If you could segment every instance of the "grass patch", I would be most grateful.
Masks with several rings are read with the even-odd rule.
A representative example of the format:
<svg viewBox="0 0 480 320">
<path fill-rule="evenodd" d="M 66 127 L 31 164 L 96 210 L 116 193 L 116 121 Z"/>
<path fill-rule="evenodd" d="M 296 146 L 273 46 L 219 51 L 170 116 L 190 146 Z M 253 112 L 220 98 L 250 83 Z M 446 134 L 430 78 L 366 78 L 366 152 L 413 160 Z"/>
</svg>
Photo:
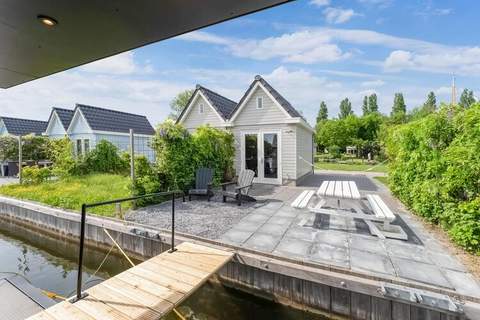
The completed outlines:
<svg viewBox="0 0 480 320">
<path fill-rule="evenodd" d="M 373 178 L 375 179 L 386 186 L 387 187 L 389 187 L 388 181 L 388 177 L 381 176 L 377 176 Z"/>
<path fill-rule="evenodd" d="M 368 171 L 375 172 L 381 172 L 388 173 L 387 165 L 385 164 L 374 165 L 355 163 L 350 164 L 348 163 L 323 162 L 322 162 L 315 162 L 315 169 L 328 170 L 351 171 L 367 171 L 368 169 L 372 169 Z"/>
<path fill-rule="evenodd" d="M 5 185 L 0 187 L 0 194 L 16 198 L 35 201 L 53 206 L 71 210 L 80 211 L 82 203 L 91 203 L 116 199 L 130 196 L 130 192 L 129 188 L 130 182 L 128 177 L 119 175 L 105 174 L 93 174 L 85 176 L 73 177 L 61 180 L 49 182 L 37 185 L 21 185 L 17 184 Z M 115 216 L 115 210 L 114 205 L 109 205 L 95 208 L 91 208 L 88 212 L 104 216 Z M 130 202 L 122 203 L 122 209 L 128 209 L 132 206 Z"/>
</svg>

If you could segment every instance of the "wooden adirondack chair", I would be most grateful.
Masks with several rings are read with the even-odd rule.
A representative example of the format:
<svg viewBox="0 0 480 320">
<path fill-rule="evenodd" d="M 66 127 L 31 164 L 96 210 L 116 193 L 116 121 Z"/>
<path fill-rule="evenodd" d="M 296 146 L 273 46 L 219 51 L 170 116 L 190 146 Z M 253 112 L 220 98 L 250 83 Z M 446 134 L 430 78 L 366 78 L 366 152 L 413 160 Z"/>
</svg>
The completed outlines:
<svg viewBox="0 0 480 320">
<path fill-rule="evenodd" d="M 194 189 L 190 189 L 188 193 L 189 201 L 191 201 L 191 195 L 202 196 L 207 196 L 207 200 L 210 201 L 210 199 L 213 195 L 212 186 L 213 174 L 213 170 L 210 168 L 199 168 L 196 172 L 195 187 Z"/>
<path fill-rule="evenodd" d="M 241 205 L 242 199 L 247 200 L 254 200 L 253 198 L 248 196 L 249 191 L 253 184 L 253 180 L 255 175 L 254 171 L 246 169 L 248 170 L 242 170 L 239 175 L 237 181 L 234 181 L 221 184 L 222 188 L 221 193 L 223 197 L 223 202 L 226 202 L 227 197 L 236 199 L 239 206 Z M 235 185 L 233 191 L 226 190 L 229 185 Z"/>
</svg>

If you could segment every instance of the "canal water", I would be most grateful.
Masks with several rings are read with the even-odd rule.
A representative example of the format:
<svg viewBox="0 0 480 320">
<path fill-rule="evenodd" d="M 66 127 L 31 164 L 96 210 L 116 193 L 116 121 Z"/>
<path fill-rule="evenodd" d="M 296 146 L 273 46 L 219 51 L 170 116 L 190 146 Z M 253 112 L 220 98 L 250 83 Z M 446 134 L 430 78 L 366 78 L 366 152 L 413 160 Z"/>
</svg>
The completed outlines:
<svg viewBox="0 0 480 320">
<path fill-rule="evenodd" d="M 64 296 L 71 296 L 75 293 L 77 270 L 77 254 L 78 246 L 62 238 L 56 238 L 44 235 L 10 222 L 0 219 L 0 276 L 18 274 L 25 278 L 36 287 Z M 318 320 L 327 318 L 296 310 L 231 289 L 225 287 L 221 285 L 209 282 L 195 293 L 177 309 L 190 320 L 218 320 L 222 319 L 237 320 L 247 319 L 276 320 L 288 319 L 297 320 Z M 113 254 L 108 257 L 99 271 L 93 275 L 105 257 L 106 253 L 88 248 L 85 252 L 85 272 L 83 277 L 87 282 L 83 288 L 92 286 L 128 268 L 130 266 L 123 257 Z M 165 318 L 171 320 L 177 320 L 176 316 L 172 314 Z"/>
</svg>

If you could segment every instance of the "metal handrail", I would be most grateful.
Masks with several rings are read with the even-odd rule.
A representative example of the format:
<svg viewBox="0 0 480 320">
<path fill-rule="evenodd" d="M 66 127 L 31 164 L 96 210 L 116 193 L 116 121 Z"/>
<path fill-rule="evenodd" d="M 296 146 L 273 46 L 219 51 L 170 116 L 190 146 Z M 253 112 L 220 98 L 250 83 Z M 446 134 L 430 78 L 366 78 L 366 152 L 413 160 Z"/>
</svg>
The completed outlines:
<svg viewBox="0 0 480 320">
<path fill-rule="evenodd" d="M 172 204 L 171 211 L 172 215 L 172 219 L 171 223 L 172 225 L 171 236 L 171 249 L 168 251 L 171 253 L 175 251 L 175 247 L 174 243 L 175 237 L 175 195 L 181 195 L 183 199 L 183 202 L 185 202 L 185 196 L 184 192 L 179 190 L 172 191 L 155 193 L 143 195 L 126 198 L 119 199 L 100 202 L 87 204 L 82 204 L 81 209 L 81 216 L 80 237 L 78 267 L 76 296 L 72 299 L 71 303 L 78 301 L 87 296 L 86 292 L 82 294 L 82 277 L 83 261 L 83 257 L 85 238 L 85 231 L 86 217 L 87 209 L 101 206 L 120 203 L 124 202 L 137 200 L 147 198 L 159 197 L 164 196 L 171 196 Z"/>
</svg>

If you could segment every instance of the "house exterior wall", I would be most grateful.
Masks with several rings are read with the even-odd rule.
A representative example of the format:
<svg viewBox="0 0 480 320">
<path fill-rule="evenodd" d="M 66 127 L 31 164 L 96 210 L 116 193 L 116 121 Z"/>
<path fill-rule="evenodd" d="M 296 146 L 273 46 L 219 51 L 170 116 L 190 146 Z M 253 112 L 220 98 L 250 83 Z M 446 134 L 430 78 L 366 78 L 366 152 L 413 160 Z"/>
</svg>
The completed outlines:
<svg viewBox="0 0 480 320">
<path fill-rule="evenodd" d="M 280 130 L 281 134 L 281 155 L 282 177 L 282 184 L 296 179 L 296 130 L 295 125 L 284 124 L 278 125 L 279 124 L 261 125 L 251 124 L 253 125 L 248 125 L 236 126 L 230 129 L 234 135 L 235 141 L 235 159 L 234 164 L 237 175 L 243 168 L 241 154 L 242 142 L 242 136 L 244 132 L 252 133 L 256 132 L 272 130 Z"/>
<path fill-rule="evenodd" d="M 56 139 L 62 138 L 66 136 L 66 131 L 63 126 L 55 112 L 50 121 L 50 125 L 51 124 L 48 132 L 46 132 L 46 135 L 51 138 Z"/>
<path fill-rule="evenodd" d="M 250 98 L 239 112 L 240 112 L 234 120 L 234 126 L 251 125 L 255 124 L 258 125 L 263 124 L 280 123 L 284 123 L 287 117 L 283 111 L 271 100 L 262 88 L 258 87 L 252 94 Z M 263 98 L 263 109 L 257 109 L 257 100 L 258 96 Z"/>
<path fill-rule="evenodd" d="M 7 129 L 4 124 L 2 120 L 0 120 L 0 136 L 8 135 L 8 133 Z"/>
<path fill-rule="evenodd" d="M 191 106 L 191 109 L 181 122 L 184 127 L 189 131 L 193 131 L 197 128 L 203 125 L 209 124 L 210 126 L 218 128 L 222 126 L 224 122 L 217 114 L 203 97 L 199 94 Z M 200 108 L 200 104 L 204 104 L 204 112 L 202 113 L 199 112 Z"/>
<path fill-rule="evenodd" d="M 313 172 L 313 168 L 310 164 L 313 160 L 313 134 L 298 124 L 296 127 L 296 139 L 297 157 L 296 170 L 297 174 L 296 179 L 298 179 L 304 176 Z"/>
</svg>

